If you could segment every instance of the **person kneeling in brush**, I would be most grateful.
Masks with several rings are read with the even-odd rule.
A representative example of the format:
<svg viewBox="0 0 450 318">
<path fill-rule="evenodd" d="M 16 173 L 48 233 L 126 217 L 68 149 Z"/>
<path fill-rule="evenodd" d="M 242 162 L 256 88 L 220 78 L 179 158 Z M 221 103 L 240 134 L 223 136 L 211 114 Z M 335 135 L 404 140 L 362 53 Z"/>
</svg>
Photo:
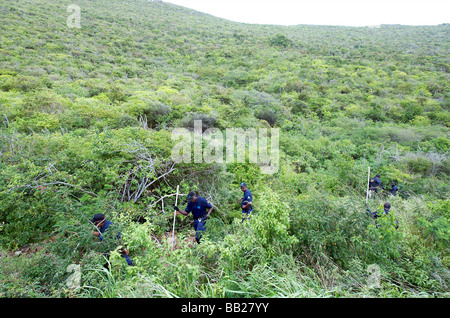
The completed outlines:
<svg viewBox="0 0 450 318">
<path fill-rule="evenodd" d="M 193 226 L 196 233 L 195 238 L 198 244 L 200 244 L 200 240 L 202 235 L 201 233 L 206 230 L 205 224 L 207 219 L 208 219 L 213 207 L 211 203 L 208 202 L 205 198 L 198 196 L 193 192 L 188 193 L 188 203 L 185 211 L 180 210 L 177 206 L 174 206 L 174 210 L 186 216 L 192 211 L 194 222 Z"/>
<path fill-rule="evenodd" d="M 242 215 L 241 222 L 242 224 L 245 220 L 250 219 L 251 212 L 253 211 L 252 204 L 252 195 L 251 191 L 247 188 L 247 184 L 243 181 L 240 185 L 240 188 L 243 193 L 243 197 L 238 200 L 241 201 Z"/>
<path fill-rule="evenodd" d="M 376 220 L 379 217 L 381 217 L 382 216 L 377 214 L 379 213 L 376 211 L 374 212 L 370 211 L 367 207 L 367 211 L 370 216 L 374 219 Z M 386 216 L 389 216 L 389 212 L 391 207 L 391 204 L 387 202 L 386 202 L 383 207 L 384 208 L 384 212 Z M 399 225 L 399 224 L 396 218 L 395 221 L 396 225 L 395 228 L 398 229 Z M 378 224 L 377 223 L 375 220 L 375 224 Z M 377 229 L 379 226 L 377 225 Z"/>
<path fill-rule="evenodd" d="M 95 227 L 97 231 L 93 231 L 92 234 L 100 239 L 100 241 L 103 241 L 104 237 L 102 236 L 112 223 L 111 221 L 107 220 L 104 214 L 102 213 L 96 213 L 90 221 Z M 129 265 L 133 265 L 133 264 L 129 256 L 129 253 L 124 247 L 121 251 L 121 257 L 125 258 L 128 264 Z M 121 237 L 119 232 L 116 237 L 120 242 Z M 107 253 L 103 254 L 107 257 L 109 257 L 109 253 Z"/>
</svg>

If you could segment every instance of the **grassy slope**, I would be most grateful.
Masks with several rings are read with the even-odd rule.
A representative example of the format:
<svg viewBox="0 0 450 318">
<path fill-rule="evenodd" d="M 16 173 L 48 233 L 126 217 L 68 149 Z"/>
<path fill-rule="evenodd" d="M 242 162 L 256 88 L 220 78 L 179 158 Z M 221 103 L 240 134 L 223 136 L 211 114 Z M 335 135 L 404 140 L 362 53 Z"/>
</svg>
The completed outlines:
<svg viewBox="0 0 450 318">
<path fill-rule="evenodd" d="M 370 292 L 362 287 L 367 265 L 373 263 L 382 265 L 387 284 L 376 296 L 442 294 L 448 281 L 448 216 L 445 212 L 448 201 L 448 109 L 449 25 L 428 27 L 391 25 L 374 28 L 303 26 L 288 27 L 238 24 L 165 3 L 137 1 L 81 1 L 81 29 L 66 26 L 68 1 L 2 1 L 0 12 L 3 32 L 0 36 L 0 110 L 2 114 L 2 173 L 0 181 L 3 198 L 0 222 L 5 222 L 1 242 L 14 247 L 38 240 L 40 231 L 52 229 L 51 217 L 55 211 L 68 215 L 71 205 L 42 194 L 41 189 L 13 197 L 8 190 L 36 179 L 49 171 L 49 162 L 56 166 L 55 177 L 77 186 L 69 195 L 81 197 L 79 187 L 106 200 L 88 204 L 84 216 L 108 202 L 108 193 L 127 168 L 132 158 L 116 150 L 121 141 L 133 138 L 143 141 L 149 135 L 137 129 L 139 115 L 147 115 L 153 136 L 150 143 L 155 156 L 167 157 L 169 132 L 172 127 L 189 126 L 189 118 L 201 115 L 216 127 L 266 127 L 270 125 L 281 128 L 281 169 L 273 179 L 244 170 L 246 179 L 253 182 L 260 207 L 264 203 L 284 209 L 278 202 L 284 199 L 290 207 L 290 232 L 299 242 L 295 249 L 271 261 L 258 261 L 257 247 L 240 260 L 232 257 L 239 229 L 211 223 L 211 250 L 225 256 L 216 262 L 201 254 L 191 259 L 191 271 L 177 283 L 171 280 L 172 271 L 140 272 L 149 280 L 160 276 L 156 290 L 162 285 L 177 294 L 202 296 L 245 295 L 274 296 L 269 286 L 279 286 L 281 294 L 290 296 L 363 294 Z M 396 179 L 402 194 L 392 201 L 402 225 L 399 234 L 379 233 L 356 213 L 362 210 L 367 165 L 383 175 L 385 182 Z M 199 178 L 199 190 L 209 189 L 222 214 L 237 208 L 229 202 L 239 192 L 227 184 L 239 182 L 243 170 L 238 166 L 228 167 L 228 174 L 221 175 L 213 192 L 208 186 L 212 180 Z M 36 232 L 12 239 L 21 229 L 21 217 L 33 225 Z M 168 256 L 167 262 L 187 262 L 192 253 L 181 248 L 180 255 Z M 44 279 L 24 265 L 24 276 L 31 280 Z M 191 281 L 197 271 L 205 271 L 200 288 Z M 265 183 L 276 189 L 276 196 L 264 199 Z M 377 237 L 387 250 L 370 247 L 367 242 Z M 142 212 L 142 208 L 110 204 L 115 208 Z M 65 259 L 56 257 L 55 263 L 64 271 Z M 125 291 L 118 282 L 108 295 L 117 296 L 112 290 Z M 158 260 L 142 257 L 142 264 L 154 264 Z M 236 262 L 242 266 L 242 272 L 231 271 Z M 173 193 L 173 189 L 160 186 L 162 193 Z M 44 269 L 52 265 L 38 258 Z M 266 235 L 254 228 L 260 239 Z M 18 290 L 32 295 L 36 290 Z M 286 233 L 274 231 L 284 240 Z M 374 209 L 383 202 L 379 200 L 373 203 Z M 222 265 L 229 276 L 222 277 Z M 12 270 L 5 264 L 4 272 Z"/>
</svg>

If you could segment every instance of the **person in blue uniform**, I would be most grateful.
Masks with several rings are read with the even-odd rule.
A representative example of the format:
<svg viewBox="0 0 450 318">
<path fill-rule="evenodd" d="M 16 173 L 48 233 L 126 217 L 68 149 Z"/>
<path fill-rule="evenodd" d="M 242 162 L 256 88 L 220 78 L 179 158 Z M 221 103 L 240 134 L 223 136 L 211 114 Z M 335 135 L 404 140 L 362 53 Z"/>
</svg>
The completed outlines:
<svg viewBox="0 0 450 318">
<path fill-rule="evenodd" d="M 374 178 L 370 179 L 369 184 L 369 188 L 370 192 L 369 193 L 370 197 L 372 197 L 372 192 L 378 193 L 378 189 L 380 188 L 384 189 L 384 188 L 380 179 L 380 175 L 378 173 Z"/>
<path fill-rule="evenodd" d="M 375 219 L 375 224 L 377 224 L 376 219 L 382 216 L 383 214 L 379 215 L 379 212 L 375 211 L 374 212 L 370 211 L 367 207 L 367 211 L 370 216 L 374 219 Z M 385 216 L 389 216 L 389 212 L 391 207 L 391 204 L 388 202 L 386 202 L 383 207 Z M 395 228 L 398 229 L 399 225 L 398 221 L 399 220 L 395 219 L 395 224 L 396 224 Z M 376 225 L 377 228 L 380 226 Z"/>
<path fill-rule="evenodd" d="M 391 205 L 390 203 L 386 202 L 383 207 L 384 208 L 384 212 L 388 217 L 390 209 Z M 375 211 L 373 212 L 368 209 L 367 210 L 375 220 L 376 218 L 381 217 L 381 215 L 377 214 L 380 212 Z"/>
<path fill-rule="evenodd" d="M 93 231 L 92 234 L 100 239 L 100 241 L 103 241 L 104 237 L 102 236 L 112 223 L 111 221 L 106 219 L 105 215 L 102 213 L 98 213 L 96 214 L 95 214 L 90 222 L 96 227 L 97 231 Z M 124 247 L 121 252 L 121 257 L 125 258 L 128 264 L 129 265 L 133 265 L 133 264 L 129 256 L 129 253 Z M 120 233 L 119 232 L 116 236 L 116 237 L 119 241 L 121 238 Z M 108 256 L 108 254 L 105 255 Z"/>
<path fill-rule="evenodd" d="M 243 193 L 243 197 L 238 200 L 241 201 L 242 217 L 242 222 L 250 218 L 251 212 L 253 211 L 252 204 L 252 195 L 251 191 L 247 188 L 247 184 L 243 181 L 240 185 L 241 190 Z"/>
<path fill-rule="evenodd" d="M 205 198 L 199 196 L 194 192 L 190 192 L 188 195 L 188 201 L 186 209 L 184 211 L 180 210 L 177 206 L 174 206 L 174 210 L 186 216 L 192 213 L 194 220 L 193 226 L 196 233 L 195 238 L 198 244 L 200 244 L 200 240 L 202 236 L 202 232 L 206 231 L 206 221 L 209 217 L 210 213 L 211 213 L 213 208 L 212 204 L 208 202 Z"/>
<path fill-rule="evenodd" d="M 396 185 L 394 181 L 392 181 L 391 184 L 391 188 L 389 192 L 394 196 L 396 196 L 398 191 L 398 187 Z"/>
</svg>

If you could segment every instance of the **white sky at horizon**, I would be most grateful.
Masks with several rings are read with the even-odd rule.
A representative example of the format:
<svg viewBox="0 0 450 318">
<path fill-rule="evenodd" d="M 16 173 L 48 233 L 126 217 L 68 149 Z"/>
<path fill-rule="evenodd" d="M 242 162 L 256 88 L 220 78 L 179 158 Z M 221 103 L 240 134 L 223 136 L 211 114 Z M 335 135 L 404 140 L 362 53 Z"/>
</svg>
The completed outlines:
<svg viewBox="0 0 450 318">
<path fill-rule="evenodd" d="M 383 24 L 420 25 L 436 25 L 450 22 L 450 0 L 444 0 L 163 0 L 163 1 L 186 7 L 218 17 L 237 22 L 256 24 L 294 25 L 303 24 L 359 26 L 371 26 Z"/>
</svg>

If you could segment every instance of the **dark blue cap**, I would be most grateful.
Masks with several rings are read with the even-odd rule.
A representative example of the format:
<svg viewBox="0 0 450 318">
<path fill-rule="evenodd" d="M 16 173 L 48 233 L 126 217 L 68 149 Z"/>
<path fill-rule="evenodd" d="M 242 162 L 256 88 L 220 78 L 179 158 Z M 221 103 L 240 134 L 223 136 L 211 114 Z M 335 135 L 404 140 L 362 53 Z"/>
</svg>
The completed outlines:
<svg viewBox="0 0 450 318">
<path fill-rule="evenodd" d="M 191 201 L 193 196 L 196 196 L 195 192 L 191 191 L 188 195 L 188 201 Z"/>
<path fill-rule="evenodd" d="M 96 222 L 101 221 L 104 219 L 105 219 L 105 215 L 102 213 L 98 213 L 94 215 L 91 221 L 92 223 Z"/>
</svg>

